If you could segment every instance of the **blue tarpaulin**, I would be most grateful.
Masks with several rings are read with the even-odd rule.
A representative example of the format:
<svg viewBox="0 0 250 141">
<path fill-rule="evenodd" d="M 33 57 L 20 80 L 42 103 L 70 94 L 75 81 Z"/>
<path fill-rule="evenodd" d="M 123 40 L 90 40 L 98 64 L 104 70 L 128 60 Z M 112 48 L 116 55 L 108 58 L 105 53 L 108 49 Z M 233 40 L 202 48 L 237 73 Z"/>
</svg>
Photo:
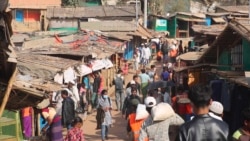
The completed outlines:
<svg viewBox="0 0 250 141">
<path fill-rule="evenodd" d="M 124 52 L 124 59 L 129 60 L 133 58 L 133 51 L 134 53 L 133 45 L 130 41 L 129 43 L 128 41 L 127 46 Z"/>
</svg>

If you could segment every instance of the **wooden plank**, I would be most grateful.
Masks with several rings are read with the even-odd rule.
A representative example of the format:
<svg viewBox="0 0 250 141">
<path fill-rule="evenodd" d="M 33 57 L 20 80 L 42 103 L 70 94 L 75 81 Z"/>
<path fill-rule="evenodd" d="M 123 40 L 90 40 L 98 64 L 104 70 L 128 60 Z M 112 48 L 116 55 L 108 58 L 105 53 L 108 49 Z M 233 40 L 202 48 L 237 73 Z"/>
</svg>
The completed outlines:
<svg viewBox="0 0 250 141">
<path fill-rule="evenodd" d="M 9 98 L 9 96 L 11 92 L 13 84 L 16 78 L 17 73 L 17 69 L 16 67 L 8 83 L 8 85 L 6 90 L 4 94 L 4 95 L 0 109 L 0 116 L 1 118 L 6 105 Z"/>
<path fill-rule="evenodd" d="M 3 141 L 18 141 L 18 140 L 15 136 L 5 135 L 0 135 L 0 140 Z"/>
</svg>

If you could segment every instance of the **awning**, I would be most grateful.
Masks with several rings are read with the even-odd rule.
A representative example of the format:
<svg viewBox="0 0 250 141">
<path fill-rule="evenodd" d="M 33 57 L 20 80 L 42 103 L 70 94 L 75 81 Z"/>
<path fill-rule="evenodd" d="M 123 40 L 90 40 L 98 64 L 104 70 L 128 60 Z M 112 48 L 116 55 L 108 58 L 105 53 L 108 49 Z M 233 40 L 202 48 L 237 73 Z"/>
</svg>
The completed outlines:
<svg viewBox="0 0 250 141">
<path fill-rule="evenodd" d="M 176 57 L 178 58 L 175 59 L 179 60 L 178 59 L 189 61 L 196 61 L 197 60 L 202 56 L 203 52 L 189 52 L 182 54 Z"/>
<path fill-rule="evenodd" d="M 102 60 L 105 65 L 106 70 L 107 69 L 113 67 L 113 62 L 112 64 L 111 60 L 107 59 L 102 59 Z"/>
<path fill-rule="evenodd" d="M 92 69 L 89 67 L 83 64 L 81 64 L 81 65 L 77 67 L 77 72 L 78 70 L 77 75 L 82 76 L 88 75 L 88 74 L 92 73 Z"/>
<path fill-rule="evenodd" d="M 225 20 L 221 17 L 217 17 L 215 18 L 211 18 L 217 23 L 225 23 Z"/>
<path fill-rule="evenodd" d="M 92 67 L 91 67 L 93 71 L 101 70 L 102 69 L 106 67 L 102 60 L 95 60 L 91 62 Z"/>
<path fill-rule="evenodd" d="M 177 19 L 185 21 L 189 21 L 198 22 L 205 22 L 205 19 L 193 18 L 189 18 L 177 17 Z"/>
</svg>

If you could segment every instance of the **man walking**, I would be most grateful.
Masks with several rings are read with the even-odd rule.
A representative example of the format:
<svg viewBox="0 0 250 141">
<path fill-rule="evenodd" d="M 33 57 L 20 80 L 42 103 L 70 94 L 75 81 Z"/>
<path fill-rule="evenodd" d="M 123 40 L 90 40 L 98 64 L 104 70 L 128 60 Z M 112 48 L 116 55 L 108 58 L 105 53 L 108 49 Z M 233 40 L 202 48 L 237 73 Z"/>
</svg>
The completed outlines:
<svg viewBox="0 0 250 141">
<path fill-rule="evenodd" d="M 125 119 L 127 119 L 128 115 L 131 114 L 133 107 L 132 101 L 133 99 L 137 99 L 139 102 L 140 104 L 141 102 L 140 98 L 137 94 L 137 90 L 134 88 L 132 88 L 131 91 L 131 95 L 127 96 L 124 102 L 124 105 L 122 110 L 122 114 Z"/>
<path fill-rule="evenodd" d="M 212 92 L 211 88 L 208 87 L 203 85 L 195 85 L 191 90 L 188 96 L 191 101 L 193 104 L 193 111 L 195 115 L 195 116 L 191 121 L 187 122 L 181 126 L 178 135 L 176 139 L 176 141 L 222 141 L 228 141 L 228 137 L 229 131 L 228 125 L 224 122 L 220 120 L 214 118 L 209 115 L 209 107 L 212 101 L 211 96 Z"/>
<path fill-rule="evenodd" d="M 143 101 L 144 99 L 145 98 L 147 94 L 147 90 L 149 82 L 150 82 L 150 78 L 148 74 L 146 74 L 146 70 L 145 69 L 141 69 L 141 74 L 139 74 L 139 75 L 141 82 L 141 89 L 143 96 Z"/>
<path fill-rule="evenodd" d="M 91 102 L 92 110 L 97 108 L 97 102 L 99 89 L 101 85 L 101 78 L 99 72 L 94 72 L 94 77 L 93 88 L 93 92 L 91 98 Z"/>
<path fill-rule="evenodd" d="M 62 99 L 63 97 L 62 106 L 62 122 L 63 126 L 67 128 L 68 129 L 72 128 L 71 127 L 71 122 L 75 117 L 75 109 L 74 105 L 75 105 L 73 100 L 68 96 L 68 91 L 66 90 L 62 90 L 61 93 Z"/>
<path fill-rule="evenodd" d="M 122 75 L 122 71 L 120 70 L 118 70 L 118 72 L 113 81 L 113 83 L 115 86 L 115 95 L 116 101 L 117 111 L 121 111 L 122 109 L 124 98 L 124 77 Z"/>
</svg>

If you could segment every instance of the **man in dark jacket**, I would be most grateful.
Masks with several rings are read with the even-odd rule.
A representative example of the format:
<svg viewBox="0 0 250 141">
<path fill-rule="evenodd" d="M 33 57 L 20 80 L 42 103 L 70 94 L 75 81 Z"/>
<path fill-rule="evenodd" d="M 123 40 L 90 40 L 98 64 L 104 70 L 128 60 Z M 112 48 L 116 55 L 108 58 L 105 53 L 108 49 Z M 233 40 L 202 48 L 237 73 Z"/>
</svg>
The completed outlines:
<svg viewBox="0 0 250 141">
<path fill-rule="evenodd" d="M 168 45 L 168 41 L 166 40 L 164 41 L 162 41 L 161 47 L 161 51 L 163 55 L 163 63 L 167 63 L 168 61 L 168 52 L 169 48 Z"/>
<path fill-rule="evenodd" d="M 101 79 L 99 72 L 95 72 L 94 75 L 93 90 L 93 92 L 91 98 L 91 103 L 92 109 L 96 109 L 97 105 L 98 93 L 100 87 Z"/>
<path fill-rule="evenodd" d="M 127 96 L 125 100 L 123 105 L 122 114 L 125 119 L 127 119 L 128 115 L 132 113 L 131 112 L 133 111 L 133 104 L 132 100 L 135 99 L 137 99 L 139 102 L 140 104 L 141 102 L 140 98 L 137 94 L 137 90 L 136 88 L 132 88 L 131 91 L 131 95 Z"/>
<path fill-rule="evenodd" d="M 68 95 L 68 91 L 66 90 L 62 90 L 61 93 L 62 99 L 63 97 L 62 106 L 62 124 L 65 128 L 66 126 L 68 130 L 69 129 L 71 128 L 71 123 L 72 121 L 75 117 L 75 111 L 74 102 Z"/>
<path fill-rule="evenodd" d="M 178 135 L 176 139 L 176 141 L 228 141 L 229 130 L 228 125 L 224 122 L 219 120 L 212 117 L 208 114 L 209 110 L 209 106 L 212 102 L 211 97 L 212 91 L 209 87 L 201 85 L 195 85 L 191 90 L 188 96 L 188 97 L 191 101 L 193 104 L 193 113 L 194 111 L 195 116 L 191 121 L 187 122 L 180 127 Z"/>
</svg>

